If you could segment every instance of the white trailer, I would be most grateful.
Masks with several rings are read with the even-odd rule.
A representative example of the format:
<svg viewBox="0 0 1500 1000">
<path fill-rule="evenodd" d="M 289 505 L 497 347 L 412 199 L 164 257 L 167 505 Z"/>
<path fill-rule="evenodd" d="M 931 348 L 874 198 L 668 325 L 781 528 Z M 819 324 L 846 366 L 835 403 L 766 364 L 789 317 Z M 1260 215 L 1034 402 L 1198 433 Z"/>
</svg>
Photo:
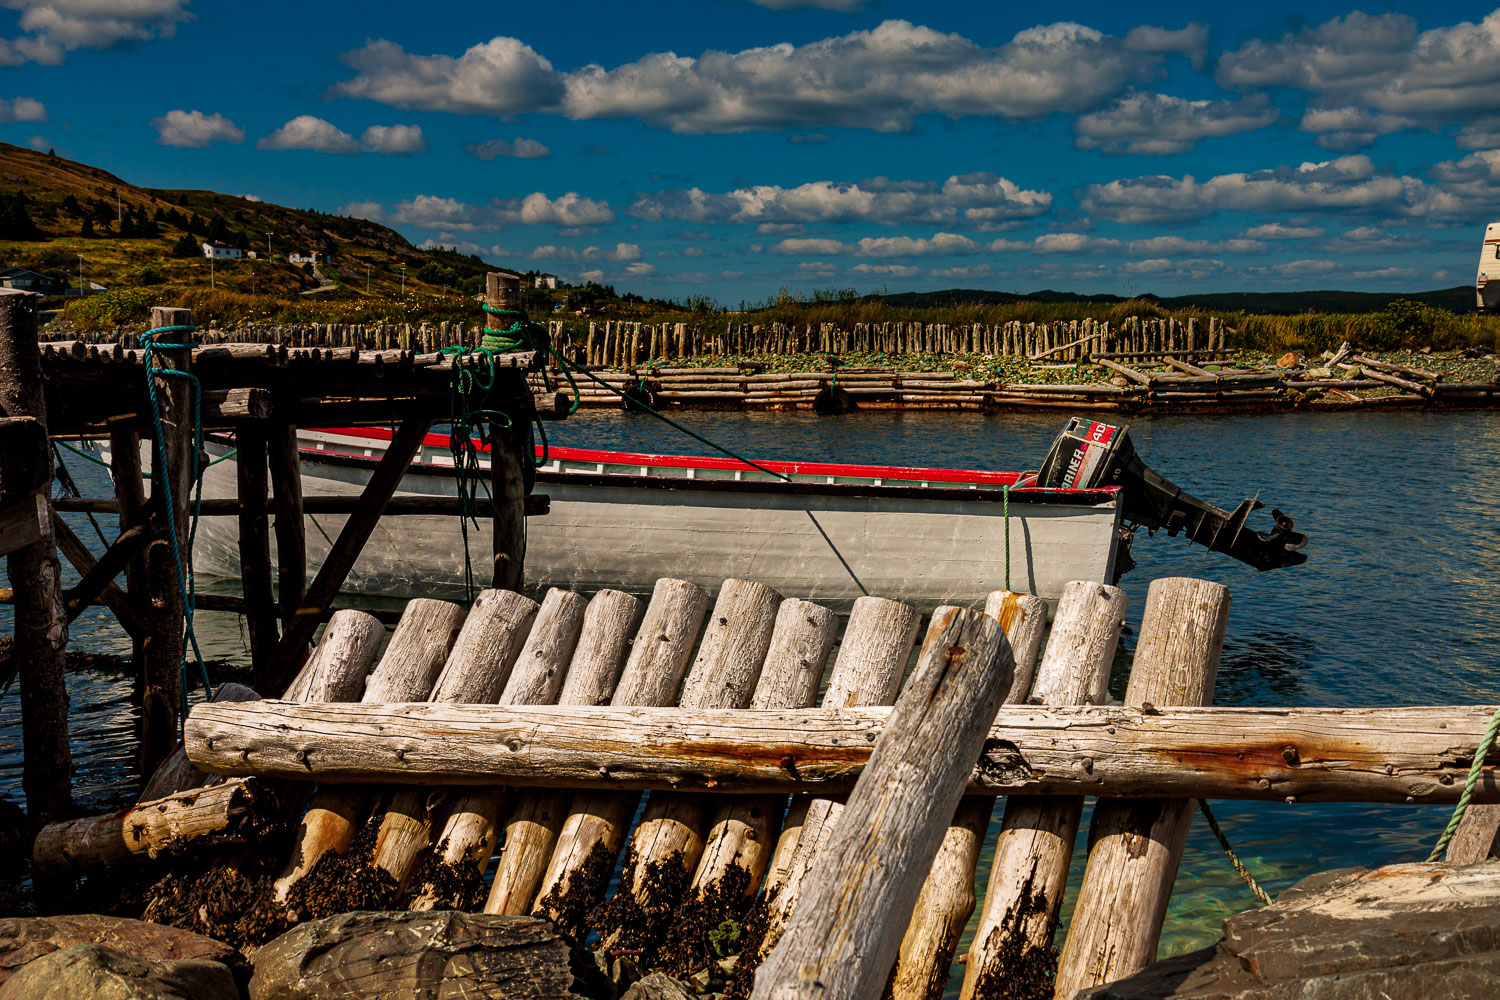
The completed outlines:
<svg viewBox="0 0 1500 1000">
<path fill-rule="evenodd" d="M 1500 221 L 1487 225 L 1481 252 L 1476 282 L 1476 305 L 1480 312 L 1500 311 Z"/>
</svg>

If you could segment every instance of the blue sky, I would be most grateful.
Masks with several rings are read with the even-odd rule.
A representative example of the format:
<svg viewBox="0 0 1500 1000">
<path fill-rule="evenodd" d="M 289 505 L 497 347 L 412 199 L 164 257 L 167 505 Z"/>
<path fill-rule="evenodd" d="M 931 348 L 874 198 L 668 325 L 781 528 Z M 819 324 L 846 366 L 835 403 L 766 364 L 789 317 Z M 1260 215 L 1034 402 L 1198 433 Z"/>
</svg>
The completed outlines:
<svg viewBox="0 0 1500 1000">
<path fill-rule="evenodd" d="M 657 296 L 708 295 L 732 307 L 789 289 L 914 290 L 952 287 L 1130 293 L 1314 288 L 1417 289 L 1472 283 L 1484 223 L 1500 218 L 1500 8 L 1490 3 L 1397 4 L 907 3 L 896 0 L 718 0 L 514 5 L 170 0 L 0 0 L 0 139 L 56 150 L 148 186 L 206 188 L 385 221 L 414 241 L 450 244 L 508 266 L 548 270 Z"/>
</svg>

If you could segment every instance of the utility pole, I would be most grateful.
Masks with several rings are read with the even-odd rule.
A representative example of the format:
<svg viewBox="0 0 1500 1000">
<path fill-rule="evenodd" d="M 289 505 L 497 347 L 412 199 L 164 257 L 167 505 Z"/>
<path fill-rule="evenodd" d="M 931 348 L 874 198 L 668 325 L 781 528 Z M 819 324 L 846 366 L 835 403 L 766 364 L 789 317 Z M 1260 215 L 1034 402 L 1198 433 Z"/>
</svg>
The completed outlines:
<svg viewBox="0 0 1500 1000">
<path fill-rule="evenodd" d="M 404 297 L 407 264 L 400 264 L 402 278 L 401 293 Z"/>
<path fill-rule="evenodd" d="M 78 256 L 79 264 L 79 294 L 81 298 L 85 293 L 83 262 L 83 255 L 79 254 Z"/>
<path fill-rule="evenodd" d="M 123 222 L 123 217 L 122 200 L 117 190 L 117 225 Z"/>
<path fill-rule="evenodd" d="M 211 251 L 209 255 L 211 275 L 211 288 L 216 288 L 214 272 L 214 255 Z"/>
<path fill-rule="evenodd" d="M 366 291 L 367 295 L 369 294 L 370 282 L 370 266 L 367 262 L 366 267 Z"/>
<path fill-rule="evenodd" d="M 267 239 L 267 253 L 268 261 L 273 260 L 272 244 L 271 240 L 272 234 L 269 232 L 266 233 Z"/>
</svg>

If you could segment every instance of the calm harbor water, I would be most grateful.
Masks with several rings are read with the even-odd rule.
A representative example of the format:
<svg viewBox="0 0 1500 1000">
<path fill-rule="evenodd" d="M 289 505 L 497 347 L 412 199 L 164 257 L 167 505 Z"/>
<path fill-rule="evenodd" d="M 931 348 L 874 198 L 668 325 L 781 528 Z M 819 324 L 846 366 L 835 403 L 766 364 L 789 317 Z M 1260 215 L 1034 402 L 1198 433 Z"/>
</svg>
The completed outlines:
<svg viewBox="0 0 1500 1000">
<path fill-rule="evenodd" d="M 1139 536 L 1133 549 L 1138 566 L 1121 581 L 1131 600 L 1131 629 L 1138 625 L 1147 585 L 1155 577 L 1182 575 L 1209 578 L 1229 586 L 1234 600 L 1215 701 L 1225 705 L 1387 705 L 1500 703 L 1500 558 L 1494 535 L 1500 520 L 1500 426 L 1489 414 L 1284 415 L 1140 420 L 1130 428 L 1144 460 L 1191 492 L 1227 507 L 1254 493 L 1292 515 L 1311 540 L 1305 566 L 1263 574 L 1175 538 Z M 892 464 L 1012 469 L 1036 467 L 1063 421 L 1060 415 L 861 414 L 823 419 L 797 414 L 705 414 L 679 416 L 683 423 L 750 456 Z M 1222 802 L 1214 809 L 1240 855 L 1273 894 L 1315 870 L 1423 859 L 1447 817 L 1447 808 L 1348 804 L 1334 805 Z M 69 677 L 79 798 L 87 804 L 117 804 L 133 783 L 128 679 L 79 672 Z M 1254 903 L 1201 820 L 1193 826 L 1163 938 L 1164 956 L 1215 941 L 1221 918 Z M 703 455 L 709 449 L 651 418 L 610 412 L 581 413 L 548 429 L 554 444 Z M 0 699 L 0 794 L 20 800 L 19 705 L 14 691 Z M 199 628 L 207 657 L 248 657 L 245 640 L 235 617 L 204 614 Z M 74 648 L 113 652 L 129 650 L 105 612 L 93 609 L 74 625 Z M 70 462 L 86 494 L 106 490 L 100 470 Z M 1122 692 L 1134 631 L 1123 639 L 1112 690 Z M 9 608 L 0 608 L 0 635 L 9 632 Z M 988 875 L 988 849 L 977 876 L 981 888 Z M 1072 880 L 1081 877 L 1082 835 Z"/>
</svg>

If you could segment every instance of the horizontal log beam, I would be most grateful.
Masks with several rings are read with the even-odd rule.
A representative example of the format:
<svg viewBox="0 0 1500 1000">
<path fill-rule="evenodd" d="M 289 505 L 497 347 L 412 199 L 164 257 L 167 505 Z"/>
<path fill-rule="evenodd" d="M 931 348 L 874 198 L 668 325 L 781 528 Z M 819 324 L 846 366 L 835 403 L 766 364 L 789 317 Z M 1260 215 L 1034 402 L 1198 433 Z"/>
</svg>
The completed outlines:
<svg viewBox="0 0 1500 1000">
<path fill-rule="evenodd" d="M 427 704 L 299 704 L 264 700 L 242 704 L 199 704 L 187 720 L 185 744 L 190 760 L 202 770 L 223 774 L 350 782 L 828 793 L 851 789 L 889 715 L 889 709 L 734 711 L 554 706 L 522 707 Z M 1494 706 L 1352 709 L 1326 708 L 1169 708 L 1007 706 L 999 712 L 967 789 L 973 794 L 1036 794 L 1396 802 L 1455 802 Z M 1476 790 L 1477 801 L 1500 801 L 1500 772 L 1487 768 Z"/>
</svg>

